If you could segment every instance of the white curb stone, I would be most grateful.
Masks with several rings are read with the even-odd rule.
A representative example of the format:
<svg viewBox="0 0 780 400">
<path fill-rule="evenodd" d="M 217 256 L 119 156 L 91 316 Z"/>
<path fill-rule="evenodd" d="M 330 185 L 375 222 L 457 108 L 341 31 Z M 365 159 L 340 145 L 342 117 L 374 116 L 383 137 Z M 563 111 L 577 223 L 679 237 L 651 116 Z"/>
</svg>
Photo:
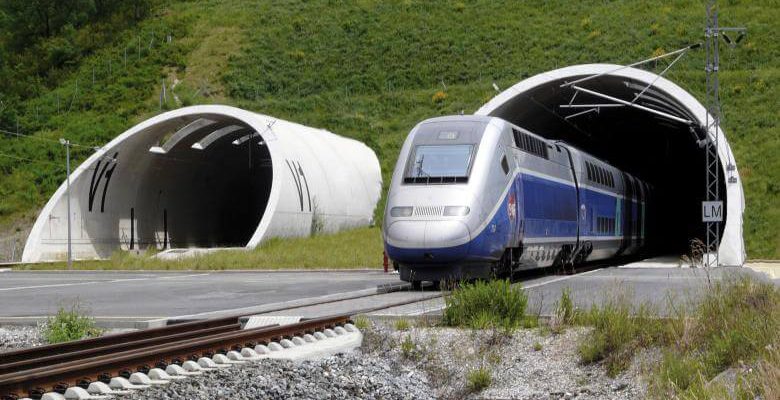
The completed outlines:
<svg viewBox="0 0 780 400">
<path fill-rule="evenodd" d="M 192 361 L 187 361 L 181 366 L 174 364 L 168 365 L 165 372 L 172 376 L 181 376 L 183 377 L 197 375 L 201 375 L 202 373 L 200 366 L 196 363 Z M 190 370 L 186 369 L 187 365 L 191 368 Z"/>
<path fill-rule="evenodd" d="M 265 345 L 260 344 L 255 346 L 254 350 L 258 355 L 267 354 L 271 352 L 271 350 Z"/>
<path fill-rule="evenodd" d="M 197 362 L 204 370 L 208 371 L 217 369 L 222 368 L 228 367 L 230 366 L 222 365 L 218 364 L 211 359 L 212 358 L 204 357 L 200 357 Z"/>
<path fill-rule="evenodd" d="M 310 334 L 307 334 L 303 336 L 303 338 L 306 342 L 313 343 L 311 342 L 316 342 L 317 340 L 314 336 Z"/>
<path fill-rule="evenodd" d="M 204 372 L 202 371 L 206 371 L 200 364 L 194 361 L 190 360 L 188 360 L 182 364 L 183 369 L 191 373 L 197 373 L 199 374 Z"/>
<path fill-rule="evenodd" d="M 248 348 L 243 348 L 240 354 L 245 360 L 249 360 L 252 361 L 257 360 L 261 358 L 259 354 L 254 349 Z"/>
<path fill-rule="evenodd" d="M 281 346 L 285 348 L 290 348 L 295 347 L 295 344 L 291 341 L 287 339 L 282 339 L 280 342 Z"/>
<path fill-rule="evenodd" d="M 75 386 L 73 387 L 68 387 L 64 395 L 67 400 L 88 400 L 95 399 L 93 400 L 104 399 L 108 399 L 110 396 L 93 395 L 86 390 L 81 387 Z"/>
<path fill-rule="evenodd" d="M 114 390 L 110 388 L 108 384 L 103 382 L 98 381 L 90 383 L 87 389 L 87 392 L 94 395 L 122 395 L 131 393 L 131 391 L 119 390 Z"/>
<path fill-rule="evenodd" d="M 213 361 L 219 365 L 217 366 L 224 365 L 229 365 L 242 364 L 246 363 L 246 361 L 240 360 L 233 360 L 223 354 L 217 354 L 212 357 Z M 240 357 L 239 353 L 235 352 L 234 353 Z"/>
<path fill-rule="evenodd" d="M 342 335 L 348 333 L 348 331 L 342 327 L 341 326 L 334 328 L 334 330 L 337 335 Z"/>
<path fill-rule="evenodd" d="M 356 326 L 350 323 L 348 323 L 344 325 L 344 328 L 349 332 L 357 332 L 358 330 Z"/>
<path fill-rule="evenodd" d="M 132 383 L 125 378 L 121 377 L 115 377 L 110 380 L 109 387 L 118 390 L 140 390 L 149 388 L 151 386 L 145 385 L 137 385 Z"/>
<path fill-rule="evenodd" d="M 315 339 L 320 340 L 326 339 L 327 337 L 324 333 L 317 331 L 319 332 L 315 332 L 314 335 Z"/>
<path fill-rule="evenodd" d="M 283 350 L 283 348 L 279 343 L 275 342 L 272 342 L 267 346 L 269 350 L 273 352 Z"/>
<path fill-rule="evenodd" d="M 149 371 L 148 375 L 150 379 L 160 381 L 169 381 L 174 380 L 187 379 L 183 376 L 173 376 L 169 374 L 165 371 L 159 368 L 154 368 Z"/>
<path fill-rule="evenodd" d="M 139 372 L 135 373 L 131 374 L 129 381 L 133 384 L 138 385 L 150 385 L 148 386 L 157 385 L 163 385 L 171 382 L 167 380 L 153 380 L 146 374 Z"/>
<path fill-rule="evenodd" d="M 303 338 L 297 336 L 292 338 L 292 343 L 297 346 L 303 345 L 307 343 Z"/>
<path fill-rule="evenodd" d="M 335 332 L 331 329 L 325 329 L 324 331 L 324 335 L 327 337 L 332 338 L 336 336 L 337 336 Z"/>
<path fill-rule="evenodd" d="M 65 400 L 65 398 L 62 394 L 55 392 L 49 392 L 44 394 L 41 398 L 41 400 Z"/>
</svg>

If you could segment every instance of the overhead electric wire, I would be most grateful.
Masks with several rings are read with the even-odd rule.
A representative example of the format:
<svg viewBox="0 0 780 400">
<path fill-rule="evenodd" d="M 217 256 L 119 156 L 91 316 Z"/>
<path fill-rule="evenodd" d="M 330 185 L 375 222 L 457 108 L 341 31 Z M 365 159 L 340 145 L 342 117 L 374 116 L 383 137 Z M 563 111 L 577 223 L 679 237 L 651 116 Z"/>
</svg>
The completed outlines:
<svg viewBox="0 0 780 400">
<path fill-rule="evenodd" d="M 36 140 L 54 143 L 58 145 L 64 145 L 57 139 L 51 139 L 33 135 L 24 134 L 19 132 L 9 131 L 4 129 L 0 129 L 0 132 L 6 134 L 15 135 L 13 136 L 28 138 Z M 70 146 L 90 149 L 95 150 L 103 146 L 91 146 L 70 142 Z"/>
<path fill-rule="evenodd" d="M 54 165 L 60 167 L 62 163 L 57 163 L 52 161 L 46 160 L 36 159 L 17 156 L 12 155 L 3 153 L 0 153 L 0 157 L 4 157 L 23 161 L 27 161 L 41 163 L 49 164 Z"/>
</svg>

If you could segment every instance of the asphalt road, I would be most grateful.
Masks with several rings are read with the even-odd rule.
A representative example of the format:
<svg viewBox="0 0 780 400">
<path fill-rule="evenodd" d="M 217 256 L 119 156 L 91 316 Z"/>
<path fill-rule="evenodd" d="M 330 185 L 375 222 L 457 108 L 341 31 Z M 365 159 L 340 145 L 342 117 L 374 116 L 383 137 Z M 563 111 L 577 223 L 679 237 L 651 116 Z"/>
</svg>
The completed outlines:
<svg viewBox="0 0 780 400">
<path fill-rule="evenodd" d="M 120 272 L 0 272 L 0 318 L 50 315 L 56 312 L 59 307 L 77 304 L 96 317 L 129 317 L 149 319 L 232 309 L 367 289 L 375 289 L 379 284 L 397 282 L 398 277 L 377 272 L 228 272 L 180 273 Z"/>
<path fill-rule="evenodd" d="M 398 282 L 398 276 L 379 272 L 346 271 L 342 272 L 229 272 L 179 273 L 155 272 L 0 272 L 0 324 L 21 317 L 39 317 L 53 314 L 59 307 L 77 304 L 98 319 L 122 319 L 147 320 L 207 313 L 254 313 L 270 311 L 276 305 L 303 299 L 336 299 L 374 292 L 378 285 Z M 584 308 L 623 294 L 637 305 L 646 304 L 656 306 L 662 313 L 670 304 L 685 305 L 709 288 L 709 283 L 746 273 L 760 279 L 769 279 L 764 275 L 746 268 L 721 268 L 714 270 L 709 277 L 701 270 L 685 268 L 643 268 L 612 267 L 592 270 L 574 275 L 528 274 L 519 278 L 519 282 L 529 293 L 528 312 L 551 315 L 564 287 L 569 287 L 576 306 Z M 423 297 L 430 293 L 401 292 L 380 296 L 364 297 L 354 300 L 299 308 L 294 311 L 275 312 L 311 317 L 349 311 Z M 435 312 L 443 307 L 442 299 L 435 299 L 422 304 L 414 304 L 384 311 L 379 314 L 418 314 Z"/>
</svg>

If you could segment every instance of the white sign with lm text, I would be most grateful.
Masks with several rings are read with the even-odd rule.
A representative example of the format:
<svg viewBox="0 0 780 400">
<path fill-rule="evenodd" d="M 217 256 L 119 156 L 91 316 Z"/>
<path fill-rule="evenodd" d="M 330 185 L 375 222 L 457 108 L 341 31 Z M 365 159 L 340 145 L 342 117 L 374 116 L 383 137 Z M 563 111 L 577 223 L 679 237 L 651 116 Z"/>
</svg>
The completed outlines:
<svg viewBox="0 0 780 400">
<path fill-rule="evenodd" d="M 724 213 L 722 201 L 702 201 L 702 222 L 722 222 Z"/>
</svg>

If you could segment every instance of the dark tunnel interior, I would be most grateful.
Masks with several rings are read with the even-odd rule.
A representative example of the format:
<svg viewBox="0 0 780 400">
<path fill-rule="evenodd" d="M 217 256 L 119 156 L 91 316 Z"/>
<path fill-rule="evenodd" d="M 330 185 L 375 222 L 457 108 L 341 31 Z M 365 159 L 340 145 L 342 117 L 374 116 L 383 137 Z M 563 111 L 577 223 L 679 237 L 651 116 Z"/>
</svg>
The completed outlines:
<svg viewBox="0 0 780 400">
<path fill-rule="evenodd" d="M 225 120 L 205 127 L 189 134 L 165 154 L 145 153 L 149 160 L 144 169 L 138 173 L 135 217 L 138 221 L 138 244 L 156 244 L 159 248 L 214 247 L 243 247 L 250 240 L 262 218 L 269 198 L 272 181 L 272 170 L 270 154 L 261 137 L 255 133 L 251 139 L 239 144 L 233 144 L 234 140 L 252 133 L 252 129 L 237 121 Z M 192 148 L 193 144 L 219 128 L 240 123 L 241 129 L 221 138 L 202 150 Z"/>
<path fill-rule="evenodd" d="M 578 108 L 560 107 L 569 104 L 575 92 L 570 86 L 560 87 L 565 81 L 561 80 L 536 87 L 512 99 L 491 113 L 550 139 L 562 140 L 594 155 L 652 184 L 654 191 L 648 213 L 648 255 L 688 254 L 692 238 L 704 239 L 706 229 L 701 221 L 701 202 L 704 198 L 706 187 L 705 150 L 699 146 L 696 140 L 704 137 L 702 128 L 696 123 L 695 127 L 628 106 L 590 108 Z M 603 76 L 583 82 L 579 86 L 625 100 L 630 101 L 645 88 L 646 84 L 617 76 Z M 695 117 L 677 100 L 653 87 L 646 91 L 635 103 L 686 119 L 696 121 Z M 580 91 L 571 104 L 596 104 L 615 103 Z M 720 191 L 725 194 L 725 178 L 720 173 Z M 582 77 L 568 77 L 569 82 Z"/>
</svg>

